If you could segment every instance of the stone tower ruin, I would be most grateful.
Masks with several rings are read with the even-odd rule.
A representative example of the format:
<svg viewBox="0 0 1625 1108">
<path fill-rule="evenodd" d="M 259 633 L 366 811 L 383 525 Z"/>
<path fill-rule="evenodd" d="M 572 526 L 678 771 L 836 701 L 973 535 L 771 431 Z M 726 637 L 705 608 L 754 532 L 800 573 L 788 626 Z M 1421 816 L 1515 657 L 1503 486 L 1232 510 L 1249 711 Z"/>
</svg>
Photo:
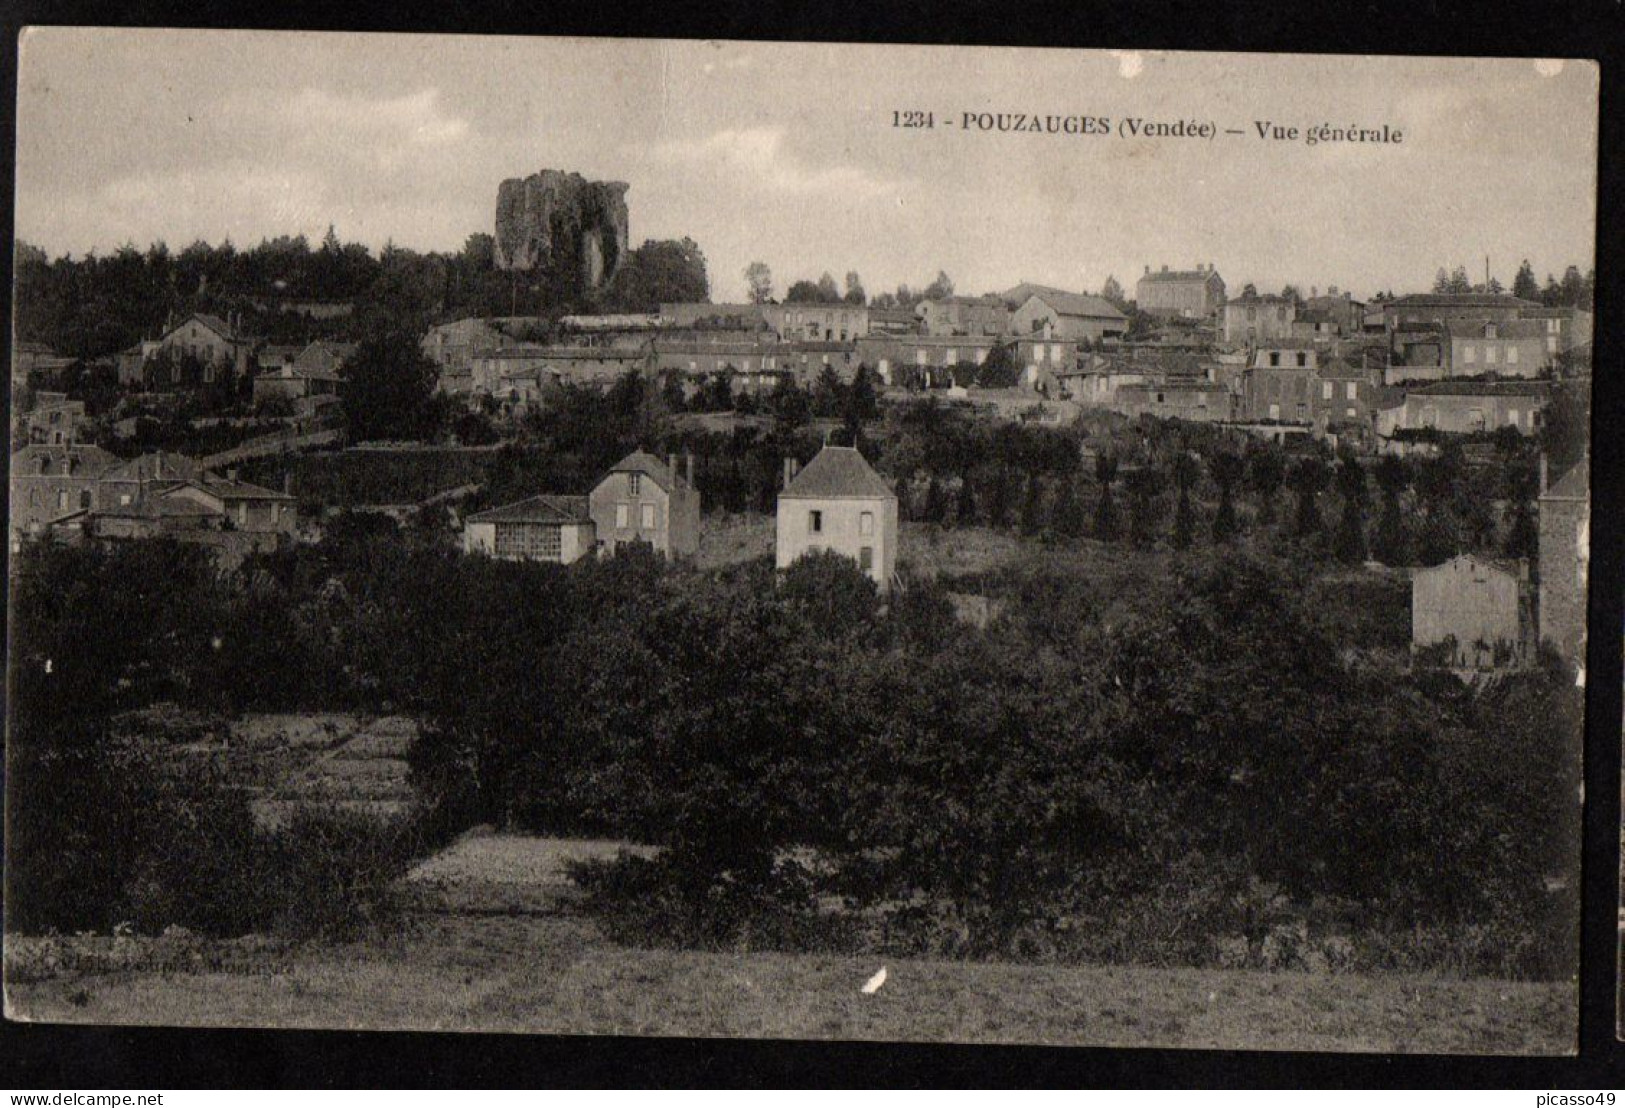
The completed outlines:
<svg viewBox="0 0 1625 1108">
<path fill-rule="evenodd" d="M 540 271 L 556 289 L 583 292 L 599 289 L 612 280 L 628 250 L 629 218 L 625 195 L 630 186 L 623 182 L 591 182 L 575 172 L 544 170 L 528 177 L 504 180 L 498 190 L 495 221 L 495 263 L 500 270 Z"/>
</svg>

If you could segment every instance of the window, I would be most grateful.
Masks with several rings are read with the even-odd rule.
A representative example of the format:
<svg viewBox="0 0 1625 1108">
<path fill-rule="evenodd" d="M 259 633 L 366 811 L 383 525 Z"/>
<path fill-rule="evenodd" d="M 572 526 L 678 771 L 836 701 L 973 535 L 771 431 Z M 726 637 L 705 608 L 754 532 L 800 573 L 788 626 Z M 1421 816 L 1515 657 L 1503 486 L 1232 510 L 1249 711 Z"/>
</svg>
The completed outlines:
<svg viewBox="0 0 1625 1108">
<path fill-rule="evenodd" d="M 975 364 L 980 365 L 984 364 L 988 353 L 986 349 L 978 349 L 975 353 Z"/>
<path fill-rule="evenodd" d="M 59 490 L 57 500 L 57 508 L 60 510 L 66 510 L 69 505 L 69 494 L 67 490 Z"/>
<path fill-rule="evenodd" d="M 1352 420 L 1357 418 L 1357 409 L 1353 407 L 1347 407 L 1345 410 L 1345 418 Z"/>
<path fill-rule="evenodd" d="M 1357 382 L 1350 381 L 1346 383 L 1345 389 L 1346 393 L 1346 399 L 1351 400 L 1357 399 Z"/>
<path fill-rule="evenodd" d="M 1496 364 L 1498 361 L 1498 348 L 1494 346 L 1488 346 L 1485 352 L 1485 360 L 1486 364 Z"/>
<path fill-rule="evenodd" d="M 629 490 L 630 494 L 635 496 L 640 494 L 641 490 L 641 474 L 637 473 L 632 473 L 628 475 Z"/>
<path fill-rule="evenodd" d="M 822 533 L 823 517 L 823 512 L 820 510 L 810 510 L 808 518 L 808 529 L 809 533 L 816 534 Z"/>
<path fill-rule="evenodd" d="M 1273 403 L 1269 405 L 1269 419 L 1274 420 L 1279 420 L 1281 412 L 1279 403 Z"/>
<path fill-rule="evenodd" d="M 874 554 L 873 547 L 869 546 L 864 546 L 860 548 L 859 557 L 859 565 L 861 570 L 866 573 L 872 572 L 874 567 Z"/>
<path fill-rule="evenodd" d="M 656 506 L 652 503 L 643 503 L 641 506 L 641 517 L 640 524 L 643 529 L 648 530 L 653 530 L 656 526 Z"/>
<path fill-rule="evenodd" d="M 927 353 L 925 349 L 921 348 L 916 348 L 916 365 L 923 366 L 927 364 Z"/>
<path fill-rule="evenodd" d="M 1280 363 L 1280 356 L 1279 352 L 1271 352 L 1269 355 L 1269 365 L 1272 367 L 1279 367 Z"/>
<path fill-rule="evenodd" d="M 1476 360 L 1476 347 L 1470 344 L 1463 345 L 1463 359 L 1466 364 L 1473 364 Z"/>
<path fill-rule="evenodd" d="M 552 561 L 560 561 L 562 557 L 562 528 L 556 525 L 528 523 L 498 523 L 496 527 L 494 551 L 498 557 L 513 557 Z"/>
<path fill-rule="evenodd" d="M 947 355 L 946 364 L 951 365 L 957 364 L 959 360 L 957 348 L 948 348 Z"/>
<path fill-rule="evenodd" d="M 1518 363 L 1518 358 L 1519 352 L 1517 346 L 1509 346 L 1506 350 L 1506 362 L 1510 365 Z"/>
<path fill-rule="evenodd" d="M 1482 409 L 1476 408 L 1470 408 L 1466 414 L 1466 420 L 1469 430 L 1481 430 L 1485 429 L 1485 419 Z"/>
<path fill-rule="evenodd" d="M 1508 426 L 1519 427 L 1520 413 L 1515 407 L 1508 410 L 1507 417 Z"/>
<path fill-rule="evenodd" d="M 630 516 L 629 505 L 625 503 L 616 504 L 615 525 L 618 530 L 623 530 L 629 527 Z"/>
<path fill-rule="evenodd" d="M 874 531 L 874 516 L 873 512 L 865 511 L 860 514 L 859 529 L 860 536 L 866 536 L 872 535 Z"/>
<path fill-rule="evenodd" d="M 1324 381 L 1322 384 L 1322 399 L 1329 400 L 1333 397 L 1333 383 L 1330 381 Z"/>
<path fill-rule="evenodd" d="M 1296 354 L 1296 365 L 1299 367 L 1307 367 L 1307 354 L 1304 352 L 1300 352 Z"/>
<path fill-rule="evenodd" d="M 92 493 L 88 488 L 80 491 L 79 504 L 80 510 L 89 510 L 92 505 Z"/>
</svg>

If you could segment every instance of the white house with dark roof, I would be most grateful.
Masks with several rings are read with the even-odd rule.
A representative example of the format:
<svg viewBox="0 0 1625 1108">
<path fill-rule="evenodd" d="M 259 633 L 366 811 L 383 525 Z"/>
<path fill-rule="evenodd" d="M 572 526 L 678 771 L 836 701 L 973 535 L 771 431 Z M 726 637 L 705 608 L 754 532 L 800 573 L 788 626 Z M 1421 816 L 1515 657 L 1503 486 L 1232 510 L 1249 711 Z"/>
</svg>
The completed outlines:
<svg viewBox="0 0 1625 1108">
<path fill-rule="evenodd" d="M 898 502 L 894 490 L 871 467 L 855 447 L 825 446 L 805 467 L 796 472 L 792 460 L 786 460 L 786 480 L 777 502 L 775 565 L 782 571 L 805 554 L 828 550 L 850 557 L 885 592 L 893 580 L 899 539 Z"/>
<path fill-rule="evenodd" d="M 588 497 L 539 495 L 518 502 L 471 515 L 464 523 L 464 550 L 469 554 L 479 553 L 503 559 L 542 561 L 569 564 L 594 551 L 595 529 L 588 508 Z"/>
<path fill-rule="evenodd" d="M 644 543 L 666 557 L 688 557 L 698 553 L 701 504 L 699 494 L 693 483 L 693 457 L 687 457 L 687 475 L 679 473 L 675 454 L 665 462 L 639 449 L 612 466 L 588 496 L 590 517 L 595 527 L 597 544 L 604 553 L 613 553 L 620 544 Z"/>
</svg>

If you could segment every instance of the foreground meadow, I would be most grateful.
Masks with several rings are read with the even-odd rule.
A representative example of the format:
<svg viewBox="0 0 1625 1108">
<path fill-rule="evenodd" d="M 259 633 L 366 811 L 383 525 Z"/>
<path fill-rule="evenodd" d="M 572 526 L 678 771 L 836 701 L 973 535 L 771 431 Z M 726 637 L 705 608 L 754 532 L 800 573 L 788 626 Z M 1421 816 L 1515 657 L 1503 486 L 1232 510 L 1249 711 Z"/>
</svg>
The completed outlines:
<svg viewBox="0 0 1625 1108">
<path fill-rule="evenodd" d="M 7 946 L 7 1016 L 47 1022 L 930 1041 L 1333 1051 L 1559 1054 L 1574 1051 L 1576 997 L 1573 985 L 1436 977 L 1018 964 L 842 956 L 652 950 L 617 946 L 576 910 L 563 859 L 606 856 L 617 844 L 483 834 L 465 839 L 416 868 L 401 886 L 404 926 L 395 933 L 332 946 L 251 939 L 211 942 L 178 932 L 155 938 L 22 939 Z M 887 981 L 871 996 L 860 989 L 884 963 Z"/>
</svg>

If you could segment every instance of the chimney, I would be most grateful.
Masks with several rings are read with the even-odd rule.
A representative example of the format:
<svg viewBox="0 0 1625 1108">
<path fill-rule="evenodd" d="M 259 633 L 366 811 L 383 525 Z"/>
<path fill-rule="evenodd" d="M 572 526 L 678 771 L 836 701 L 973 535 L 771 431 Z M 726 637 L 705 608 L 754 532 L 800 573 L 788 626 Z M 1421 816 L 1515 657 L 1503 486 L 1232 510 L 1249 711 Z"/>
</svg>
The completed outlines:
<svg viewBox="0 0 1625 1108">
<path fill-rule="evenodd" d="M 786 457 L 783 461 L 782 478 L 782 488 L 787 489 L 793 477 L 793 462 L 790 457 Z"/>
<path fill-rule="evenodd" d="M 691 489 L 694 485 L 694 456 L 692 451 L 688 451 L 685 458 L 686 464 L 686 479 Z"/>
<path fill-rule="evenodd" d="M 238 469 L 235 467 L 229 467 L 226 471 L 226 476 L 229 481 L 236 482 L 238 475 Z"/>
<path fill-rule="evenodd" d="M 1548 489 L 1549 474 L 1548 463 L 1548 457 L 1545 451 L 1541 451 L 1539 458 L 1539 489 L 1540 495 L 1545 495 Z"/>
<path fill-rule="evenodd" d="M 679 476 L 679 472 L 677 464 L 677 454 L 674 452 L 668 454 L 667 462 L 669 471 L 674 483 Z"/>
<path fill-rule="evenodd" d="M 1151 268 L 1148 263 L 1144 268 L 1144 274 L 1149 276 L 1151 272 Z"/>
</svg>

